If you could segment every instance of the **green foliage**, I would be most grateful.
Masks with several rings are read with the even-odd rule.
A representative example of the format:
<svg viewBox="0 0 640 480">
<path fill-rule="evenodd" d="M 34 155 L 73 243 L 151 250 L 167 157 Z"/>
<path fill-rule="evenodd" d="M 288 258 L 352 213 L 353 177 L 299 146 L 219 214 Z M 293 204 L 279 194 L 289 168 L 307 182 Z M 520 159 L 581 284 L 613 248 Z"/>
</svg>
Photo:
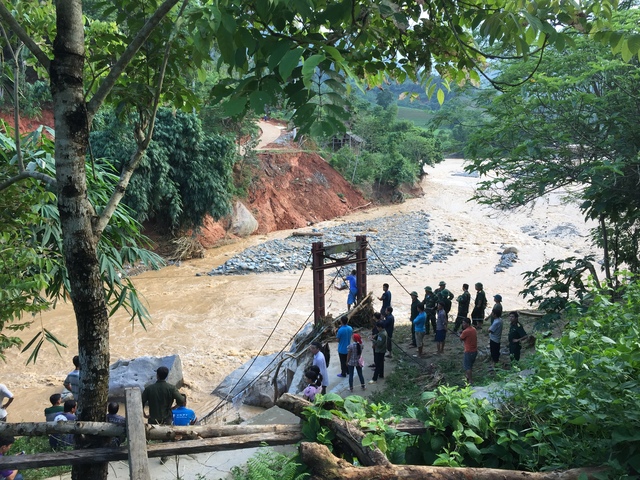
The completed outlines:
<svg viewBox="0 0 640 480">
<path fill-rule="evenodd" d="M 391 105 L 386 108 L 371 105 L 361 100 L 353 112 L 351 122 L 353 132 L 365 141 L 358 155 L 345 146 L 330 158 L 331 165 L 353 182 L 362 184 L 375 183 L 395 188 L 402 184 L 414 184 L 420 177 L 424 165 L 432 165 L 443 160 L 439 142 L 431 132 L 413 126 L 409 121 L 396 121 L 397 107 Z"/>
<path fill-rule="evenodd" d="M 17 437 L 15 442 L 11 448 L 10 454 L 15 454 L 18 452 L 23 451 L 27 454 L 48 453 L 52 452 L 47 436 L 39 436 L 35 437 Z M 59 477 L 71 471 L 71 467 L 67 466 L 61 466 L 59 467 L 46 467 L 34 469 L 26 469 L 19 472 L 25 480 L 40 480 Z"/>
<path fill-rule="evenodd" d="M 261 112 L 285 98 L 286 107 L 295 112 L 293 119 L 301 128 L 301 133 L 310 133 L 314 136 L 330 136 L 340 129 L 345 119 L 344 98 L 350 87 L 346 79 L 364 83 L 365 87 L 381 86 L 392 80 L 402 83 L 407 79 L 421 82 L 429 97 L 434 96 L 441 105 L 446 94 L 443 86 L 432 82 L 423 72 L 437 71 L 445 82 L 459 83 L 479 81 L 477 70 L 490 55 L 483 47 L 513 51 L 517 56 L 528 58 L 532 50 L 551 44 L 561 49 L 573 38 L 557 27 L 566 24 L 576 25 L 585 33 L 605 28 L 613 7 L 607 2 L 583 2 L 579 4 L 533 4 L 524 8 L 523 4 L 506 0 L 448 4 L 429 3 L 428 7 L 414 1 L 372 2 L 363 0 L 330 2 L 318 1 L 237 2 L 226 0 L 195 7 L 187 13 L 187 24 L 193 25 L 194 57 L 205 58 L 214 43 L 219 53 L 219 65 L 225 65 L 230 75 L 213 89 L 214 96 L 224 102 L 229 116 L 239 115 L 250 109 Z M 624 37 L 628 51 L 637 52 L 636 43 Z"/>
<path fill-rule="evenodd" d="M 336 453 L 336 438 L 334 433 L 322 424 L 322 419 L 330 419 L 333 415 L 356 422 L 365 435 L 363 442 L 364 446 L 376 446 L 390 458 L 397 463 L 403 463 L 405 450 L 409 436 L 393 429 L 392 425 L 395 420 L 390 405 L 383 403 L 371 403 L 362 397 L 353 395 L 344 399 L 336 394 L 330 393 L 326 395 L 317 395 L 314 405 L 307 407 L 303 413 L 306 419 L 303 425 L 303 433 L 307 440 L 325 444 L 334 454 L 347 455 L 347 460 L 352 461 L 350 456 L 352 452 L 342 450 L 342 445 Z"/>
<path fill-rule="evenodd" d="M 270 449 L 260 451 L 250 458 L 245 467 L 232 467 L 231 474 L 233 480 L 303 480 L 309 476 L 304 465 L 298 462 L 297 454 L 291 455 L 286 455 L 278 453 Z"/>
<path fill-rule="evenodd" d="M 606 276 L 612 281 L 611 272 L 625 267 L 636 274 L 640 268 L 640 203 L 636 188 L 640 179 L 639 114 L 636 103 L 630 100 L 640 96 L 640 62 L 624 63 L 605 47 L 578 36 L 575 49 L 550 51 L 543 57 L 536 78 L 498 95 L 491 95 L 485 111 L 490 121 L 478 128 L 468 147 L 473 162 L 466 169 L 488 176 L 479 186 L 477 200 L 501 208 L 512 208 L 524 205 L 551 191 L 565 189 L 571 197 L 578 200 L 586 218 L 600 221 L 594 234 L 596 243 L 604 248 Z M 635 8 L 615 14 L 615 26 L 627 34 L 638 35 L 640 12 Z M 523 77 L 525 69 L 520 65 L 503 64 L 500 79 L 511 82 Z"/>
<path fill-rule="evenodd" d="M 0 278 L 2 282 L 0 309 L 3 327 L 9 330 L 22 330 L 32 322 L 10 323 L 22 318 L 24 313 L 36 313 L 54 306 L 58 300 L 69 298 L 70 286 L 62 255 L 62 233 L 55 194 L 33 179 L 28 179 L 0 192 L 0 204 L 6 206 L 0 210 L 0 224 L 2 228 L 0 247 Z M 118 208 L 98 244 L 98 254 L 110 316 L 122 307 L 134 318 L 143 321 L 147 316 L 147 312 L 137 295 L 127 271 L 130 266 L 140 263 L 150 268 L 158 268 L 162 263 L 160 257 L 145 249 L 149 242 L 140 232 L 140 225 L 132 219 L 130 211 L 122 204 Z M 40 128 L 22 138 L 23 159 L 28 169 L 55 177 L 53 154 L 53 130 Z M 98 211 L 106 202 L 110 191 L 118 178 L 110 164 L 98 162 L 86 168 L 95 174 L 89 177 L 90 198 Z M 0 134 L 0 172 L 2 180 L 17 174 L 15 146 L 10 127 L 4 126 L 6 134 Z M 28 361 L 33 361 L 44 342 L 48 341 L 58 347 L 64 345 L 43 326 L 26 347 L 34 347 Z M 0 350 L 21 343 L 17 337 L 0 336 Z"/>
<path fill-rule="evenodd" d="M 172 111 L 168 109 L 159 109 L 154 136 L 144 159 L 132 178 L 124 200 L 126 204 L 134 210 L 139 221 L 151 219 L 177 230 L 201 226 L 206 213 L 217 219 L 230 212 L 230 201 L 233 190 L 232 171 L 234 160 L 234 151 L 232 143 L 222 136 L 204 133 L 196 115 Z M 127 161 L 136 148 L 134 140 L 130 134 L 131 124 L 123 124 L 110 115 L 100 125 L 100 129 L 92 134 L 92 146 L 94 155 L 110 159 L 120 165 Z"/>
<path fill-rule="evenodd" d="M 530 297 L 527 303 L 546 312 L 538 323 L 538 328 L 546 328 L 562 319 L 565 311 L 570 308 L 583 308 L 590 298 L 588 286 L 585 282 L 585 274 L 591 274 L 595 281 L 594 256 L 588 256 L 584 258 L 569 257 L 561 260 L 553 259 L 532 271 L 527 271 L 523 273 L 526 288 L 518 293 L 524 297 Z"/>
<path fill-rule="evenodd" d="M 522 431 L 539 465 L 552 466 L 560 465 L 575 466 L 605 463 L 635 475 L 640 474 L 640 438 L 635 427 L 640 420 L 640 328 L 637 319 L 640 314 L 640 282 L 634 280 L 620 293 L 621 301 L 611 303 L 608 291 L 593 291 L 593 303 L 586 312 L 569 312 L 569 322 L 560 338 L 547 340 L 538 345 L 532 366 L 536 373 L 507 388 L 512 392 L 509 402 L 518 421 L 525 427 Z"/>
</svg>

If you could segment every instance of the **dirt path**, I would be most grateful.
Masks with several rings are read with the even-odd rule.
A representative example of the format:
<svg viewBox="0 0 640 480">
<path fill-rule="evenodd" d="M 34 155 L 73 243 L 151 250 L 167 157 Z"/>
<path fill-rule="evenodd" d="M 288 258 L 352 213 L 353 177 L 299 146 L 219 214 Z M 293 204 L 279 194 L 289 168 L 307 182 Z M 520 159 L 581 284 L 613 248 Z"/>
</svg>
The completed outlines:
<svg viewBox="0 0 640 480">
<path fill-rule="evenodd" d="M 285 129 L 285 127 L 260 120 L 258 121 L 258 125 L 262 132 L 256 150 L 263 150 L 268 145 L 278 139 L 279 137 Z"/>
<path fill-rule="evenodd" d="M 248 246 L 270 239 L 286 237 L 291 231 L 281 231 L 240 241 L 234 244 L 207 251 L 205 258 L 138 275 L 134 282 L 148 304 L 152 319 L 145 330 L 139 325 L 132 325 L 123 314 L 115 315 L 110 326 L 111 360 L 147 355 L 180 354 L 191 405 L 199 414 L 206 412 L 219 401 L 209 394 L 225 376 L 257 353 L 283 311 L 302 272 L 223 277 L 195 276 L 211 269 Z M 522 272 L 536 267 L 552 257 L 563 257 L 588 250 L 586 237 L 577 235 L 542 238 L 559 226 L 586 236 L 587 227 L 582 220 L 577 207 L 563 204 L 558 195 L 550 196 L 530 211 L 501 214 L 467 201 L 478 179 L 459 175 L 462 171 L 462 160 L 448 160 L 430 171 L 423 185 L 426 196 L 407 201 L 403 204 L 357 212 L 349 216 L 320 224 L 315 227 L 390 215 L 397 212 L 424 210 L 432 214 L 429 231 L 436 235 L 454 239 L 459 252 L 446 261 L 417 268 L 406 267 L 389 275 L 369 277 L 369 288 L 380 294 L 382 282 L 390 283 L 397 322 L 409 322 L 409 295 L 402 290 L 423 292 L 424 285 L 436 286 L 439 280 L 446 280 L 451 291 L 458 296 L 463 282 L 471 284 L 482 281 L 489 296 L 500 292 L 506 309 L 525 307 L 526 303 L 517 294 L 523 288 Z M 76 327 L 71 305 L 60 305 L 58 309 L 37 317 L 30 331 L 18 333 L 27 342 L 42 325 L 70 346 L 59 355 L 51 345 L 43 346 L 36 364 L 24 365 L 30 353 L 7 352 L 7 362 L 0 365 L 0 380 L 15 394 L 16 399 L 9 409 L 9 421 L 39 421 L 50 394 L 60 390 L 62 381 L 71 368 L 71 357 L 76 353 Z M 263 353 L 277 352 L 309 317 L 313 309 L 311 272 L 307 270 L 280 324 Z M 503 273 L 493 274 L 503 245 L 516 245 L 520 251 L 518 264 Z M 327 299 L 327 311 L 335 315 L 343 310 L 346 303 L 346 292 L 331 290 Z M 538 232 L 539 240 L 523 232 L 522 228 L 531 226 Z M 383 258 L 390 252 L 375 252 Z"/>
</svg>

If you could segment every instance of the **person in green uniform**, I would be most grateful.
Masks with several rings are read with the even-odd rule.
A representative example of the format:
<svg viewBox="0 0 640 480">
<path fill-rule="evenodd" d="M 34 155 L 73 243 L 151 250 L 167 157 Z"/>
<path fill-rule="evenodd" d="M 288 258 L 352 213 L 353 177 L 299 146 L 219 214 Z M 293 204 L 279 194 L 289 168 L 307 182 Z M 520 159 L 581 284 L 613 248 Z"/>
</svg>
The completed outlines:
<svg viewBox="0 0 640 480">
<path fill-rule="evenodd" d="M 465 283 L 462 288 L 463 288 L 463 293 L 457 297 L 458 306 L 458 310 L 454 326 L 453 332 L 456 333 L 460 328 L 464 319 L 467 318 L 469 311 L 471 297 L 469 291 L 469 285 Z"/>
<path fill-rule="evenodd" d="M 426 335 L 430 334 L 430 326 L 433 327 L 434 333 L 436 329 L 436 305 L 437 299 L 431 287 L 427 286 L 424 290 L 425 290 L 425 295 L 423 301 L 424 309 L 427 317 L 426 328 Z"/>
<path fill-rule="evenodd" d="M 418 298 L 418 293 L 413 290 L 410 294 L 412 302 L 411 305 L 410 322 L 411 320 L 411 346 L 416 348 L 417 344 L 416 342 L 415 325 L 412 323 L 419 313 L 418 308 L 422 303 Z"/>
<path fill-rule="evenodd" d="M 521 349 L 521 342 L 527 338 L 528 336 L 522 325 L 519 322 L 519 315 L 517 311 L 514 311 L 509 313 L 510 326 L 508 336 L 509 349 L 512 359 L 519 362 Z"/>
<path fill-rule="evenodd" d="M 483 289 L 483 284 L 479 282 L 475 284 L 476 295 L 474 303 L 474 308 L 472 311 L 472 323 L 474 327 L 477 327 L 477 330 L 481 330 L 485 315 L 485 310 L 487 306 L 487 300 L 486 295 Z"/>
<path fill-rule="evenodd" d="M 436 289 L 435 294 L 437 303 L 442 301 L 446 315 L 448 316 L 452 304 L 451 300 L 455 297 L 446 287 L 446 282 L 440 280 L 438 289 Z"/>
<path fill-rule="evenodd" d="M 143 409 L 148 402 L 149 406 L 149 414 L 144 414 L 145 418 L 148 418 L 148 424 L 172 425 L 173 419 L 172 408 L 174 401 L 182 403 L 185 399 L 175 386 L 166 382 L 170 370 L 167 367 L 161 366 L 156 370 L 157 382 L 146 387 L 142 394 L 142 399 Z"/>
</svg>

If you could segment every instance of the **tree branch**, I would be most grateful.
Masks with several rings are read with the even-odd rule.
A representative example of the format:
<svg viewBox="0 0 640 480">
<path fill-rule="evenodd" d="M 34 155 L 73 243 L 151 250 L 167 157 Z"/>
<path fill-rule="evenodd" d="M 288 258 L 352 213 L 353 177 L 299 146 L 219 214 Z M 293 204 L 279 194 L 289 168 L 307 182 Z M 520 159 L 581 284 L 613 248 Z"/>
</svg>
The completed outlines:
<svg viewBox="0 0 640 480">
<path fill-rule="evenodd" d="M 10 31 L 14 32 L 18 37 L 33 54 L 44 68 L 48 71 L 50 66 L 50 60 L 47 56 L 16 20 L 6 6 L 4 0 L 0 0 L 0 17 L 7 25 Z"/>
<path fill-rule="evenodd" d="M 13 184 L 21 180 L 28 178 L 33 178 L 41 181 L 46 184 L 55 189 L 57 183 L 55 179 L 47 175 L 40 172 L 31 172 L 24 170 L 17 175 L 7 179 L 0 184 L 0 191 L 4 190 Z"/>
<path fill-rule="evenodd" d="M 115 64 L 94 95 L 87 105 L 87 112 L 90 122 L 100 108 L 110 91 L 111 91 L 117 80 L 124 71 L 140 48 L 160 22 L 178 2 L 180 0 L 165 0 L 148 20 L 135 37 Z M 185 0 L 185 5 L 189 1 Z"/>
<path fill-rule="evenodd" d="M 170 52 L 171 46 L 177 33 L 177 23 L 170 37 L 166 43 L 162 66 L 159 73 L 159 77 L 155 95 L 153 109 L 147 131 L 144 136 L 138 133 L 136 135 L 142 137 L 137 139 L 138 147 L 136 151 L 129 161 L 124 167 L 117 185 L 109 201 L 98 218 L 94 220 L 94 234 L 99 238 L 113 215 L 118 205 L 124 196 L 126 189 L 135 170 L 138 166 L 150 142 L 152 137 L 160 101 L 162 88 L 164 80 Z M 184 0 L 177 18 L 181 17 L 187 5 L 189 0 Z"/>
</svg>

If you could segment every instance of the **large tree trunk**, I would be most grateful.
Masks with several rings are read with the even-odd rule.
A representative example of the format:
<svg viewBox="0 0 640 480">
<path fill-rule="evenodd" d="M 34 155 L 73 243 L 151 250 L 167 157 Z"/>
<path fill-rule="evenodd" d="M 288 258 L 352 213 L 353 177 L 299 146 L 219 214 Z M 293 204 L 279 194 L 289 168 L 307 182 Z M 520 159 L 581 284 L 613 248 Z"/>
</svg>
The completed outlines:
<svg viewBox="0 0 640 480">
<path fill-rule="evenodd" d="M 94 210 L 88 199 L 85 170 L 85 157 L 88 145 L 88 122 L 83 88 L 84 48 L 84 38 L 81 0 L 66 0 L 56 2 L 57 35 L 54 41 L 54 59 L 51 63 L 50 72 L 56 131 L 55 144 L 56 176 L 58 184 L 58 205 L 64 241 L 63 251 L 70 282 L 72 300 L 78 328 L 78 349 L 80 360 L 80 392 L 79 419 L 89 421 L 104 421 L 108 390 L 109 372 L 109 352 L 108 315 L 97 255 L 97 238 L 93 235 L 92 222 Z M 73 467 L 73 480 L 98 480 L 107 478 L 107 463 L 100 463 L 92 466 Z"/>
<path fill-rule="evenodd" d="M 325 445 L 321 444 L 302 442 L 299 448 L 301 459 L 312 471 L 311 480 L 393 480 L 412 479 L 451 480 L 464 480 L 468 479 L 483 480 L 578 480 L 578 478 L 595 479 L 598 474 L 602 475 L 606 470 L 602 468 L 578 469 L 556 472 L 531 472 L 483 468 L 462 468 L 404 465 L 379 465 L 367 467 L 356 467 L 344 460 L 336 458 Z"/>
</svg>

